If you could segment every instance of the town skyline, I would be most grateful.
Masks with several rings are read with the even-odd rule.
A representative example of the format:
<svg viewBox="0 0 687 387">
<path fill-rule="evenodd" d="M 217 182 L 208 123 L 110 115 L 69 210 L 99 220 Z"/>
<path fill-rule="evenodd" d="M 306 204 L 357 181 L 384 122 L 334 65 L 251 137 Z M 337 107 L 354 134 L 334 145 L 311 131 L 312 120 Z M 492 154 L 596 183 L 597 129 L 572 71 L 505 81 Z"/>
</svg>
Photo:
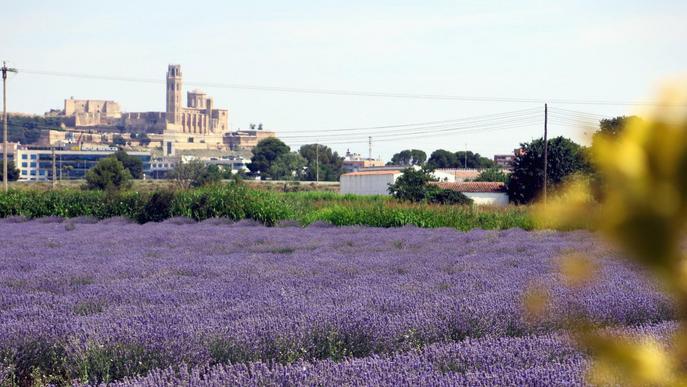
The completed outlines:
<svg viewBox="0 0 687 387">
<path fill-rule="evenodd" d="M 505 5 L 499 10 L 486 10 L 477 3 L 418 5 L 367 5 L 339 10 L 327 3 L 309 8 L 298 2 L 289 7 L 270 2 L 256 5 L 210 4 L 217 10 L 201 22 L 192 20 L 183 29 L 177 26 L 179 16 L 172 3 L 154 12 L 156 5 L 140 4 L 150 15 L 140 35 L 128 29 L 130 22 L 144 18 L 126 13 L 127 6 L 104 11 L 79 2 L 57 11 L 29 2 L 11 5 L 1 19 L 18 33 L 0 37 L 4 58 L 21 72 L 9 79 L 8 111 L 39 114 L 60 106 L 64 98 L 102 99 L 118 101 L 124 111 L 161 111 L 164 99 L 160 69 L 173 62 L 184 66 L 189 91 L 196 84 L 238 84 L 301 89 L 326 89 L 399 93 L 548 100 L 615 101 L 625 102 L 646 101 L 665 78 L 665 74 L 679 74 L 687 60 L 678 40 L 687 30 L 678 17 L 686 5 L 666 0 L 650 8 L 637 2 L 626 2 L 621 6 L 565 3 L 553 5 L 531 2 L 538 7 Z M 317 139 L 319 130 L 391 125 L 457 119 L 534 108 L 541 108 L 541 121 L 515 128 L 383 141 L 373 139 L 373 155 L 386 159 L 406 148 L 462 150 L 466 148 L 487 156 L 511 152 L 518 144 L 543 135 L 543 103 L 524 102 L 472 101 L 311 94 L 205 86 L 201 87 L 216 98 L 216 105 L 229 109 L 230 130 L 247 129 L 250 123 L 259 123 L 283 136 L 292 131 L 311 133 L 313 137 L 286 141 L 290 145 L 311 141 L 329 145 L 326 138 Z M 552 103 L 552 106 L 603 116 L 636 114 L 637 107 L 622 105 Z M 158 79 L 160 84 L 38 75 L 40 71 L 95 75 L 136 79 Z M 550 133 L 582 141 L 582 134 L 574 122 L 550 119 Z M 367 155 L 367 142 L 346 143 L 338 137 L 330 147 L 342 154 L 347 150 Z M 70 41 L 100 22 L 102 31 L 94 38 L 85 38 L 81 46 Z M 39 46 L 27 51 L 20 41 L 28 36 Z M 99 55 L 78 55 L 79 47 L 88 47 Z M 203 41 L 202 37 L 213 32 L 212 42 Z M 43 24 L 30 23 L 43 18 Z M 67 30 L 68 19 L 75 20 Z M 484 29 L 485 19 L 491 28 Z"/>
</svg>

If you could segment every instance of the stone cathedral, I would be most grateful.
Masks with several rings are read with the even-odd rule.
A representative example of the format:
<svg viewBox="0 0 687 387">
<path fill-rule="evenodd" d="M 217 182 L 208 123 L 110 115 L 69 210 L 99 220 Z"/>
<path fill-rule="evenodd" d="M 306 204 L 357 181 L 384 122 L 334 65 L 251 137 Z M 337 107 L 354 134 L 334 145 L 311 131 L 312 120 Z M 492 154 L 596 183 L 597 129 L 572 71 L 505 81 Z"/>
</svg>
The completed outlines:
<svg viewBox="0 0 687 387">
<path fill-rule="evenodd" d="M 169 65 L 167 73 L 166 92 L 166 103 L 165 128 L 163 134 L 164 141 L 163 146 L 165 154 L 172 154 L 175 150 L 192 149 L 216 149 L 223 146 L 223 136 L 228 130 L 228 110 L 214 108 L 213 99 L 199 89 L 187 92 L 187 103 L 185 108 L 182 104 L 183 81 L 180 65 Z"/>
<path fill-rule="evenodd" d="M 76 128 L 103 131 L 122 131 L 149 134 L 161 143 L 164 155 L 173 155 L 178 150 L 226 150 L 229 146 L 223 143 L 224 137 L 229 132 L 228 119 L 228 110 L 215 108 L 213 99 L 200 90 L 186 92 L 186 106 L 182 105 L 183 79 L 180 65 L 169 65 L 166 78 L 166 112 L 121 112 L 119 105 L 115 101 L 95 100 L 83 100 L 71 98 L 64 101 L 64 109 L 60 111 L 55 109 L 48 112 L 46 116 L 65 117 L 66 125 Z"/>
</svg>

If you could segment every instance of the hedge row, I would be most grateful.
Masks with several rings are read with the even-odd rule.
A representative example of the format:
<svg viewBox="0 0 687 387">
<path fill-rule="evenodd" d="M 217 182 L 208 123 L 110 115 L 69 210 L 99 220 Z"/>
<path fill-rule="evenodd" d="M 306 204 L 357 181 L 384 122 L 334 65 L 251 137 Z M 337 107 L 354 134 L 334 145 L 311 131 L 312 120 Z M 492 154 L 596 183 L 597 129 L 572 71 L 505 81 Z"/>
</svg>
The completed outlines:
<svg viewBox="0 0 687 387">
<path fill-rule="evenodd" d="M 254 190 L 241 186 L 225 185 L 215 187 L 181 191 L 159 191 L 152 193 L 128 192 L 109 194 L 102 191 L 82 191 L 72 190 L 50 191 L 11 191 L 0 195 L 0 217 L 17 216 L 32 218 L 55 216 L 68 218 L 82 216 L 94 217 L 100 219 L 118 216 L 130 218 L 142 223 L 150 221 L 161 221 L 171 217 L 182 216 L 198 220 L 202 220 L 214 217 L 223 217 L 235 220 L 246 219 L 254 219 L 268 225 L 273 225 L 282 220 L 293 218 L 293 213 L 288 205 L 273 193 Z"/>
<path fill-rule="evenodd" d="M 130 218 L 142 223 L 153 221 L 160 221 L 173 217 L 185 217 L 197 220 L 222 217 L 234 220 L 253 219 L 269 226 L 275 225 L 282 220 L 296 221 L 303 225 L 323 220 L 338 226 L 361 225 L 379 227 L 398 227 L 406 225 L 415 225 L 419 227 L 450 227 L 462 230 L 475 228 L 490 229 L 503 229 L 515 227 L 531 230 L 534 226 L 525 208 L 511 207 L 500 209 L 463 206 L 400 203 L 386 197 L 369 197 L 342 195 L 331 193 L 282 193 L 251 189 L 244 185 L 228 184 L 204 188 L 174 191 L 166 190 L 151 192 L 126 192 L 111 194 L 100 191 L 83 191 L 73 190 L 43 191 L 25 190 L 0 193 L 0 217 L 19 216 L 30 218 L 57 216 L 67 218 L 85 216 L 101 219 L 118 216 Z"/>
</svg>

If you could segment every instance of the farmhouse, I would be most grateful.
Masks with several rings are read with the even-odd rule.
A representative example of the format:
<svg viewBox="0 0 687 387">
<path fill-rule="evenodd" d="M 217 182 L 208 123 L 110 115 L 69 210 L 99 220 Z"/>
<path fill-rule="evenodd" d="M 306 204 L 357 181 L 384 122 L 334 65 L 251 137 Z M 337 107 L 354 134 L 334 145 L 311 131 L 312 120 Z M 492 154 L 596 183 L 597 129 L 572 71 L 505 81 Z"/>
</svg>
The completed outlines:
<svg viewBox="0 0 687 387">
<path fill-rule="evenodd" d="M 474 204 L 479 205 L 505 206 L 509 203 L 508 196 L 507 196 L 505 184 L 500 182 L 455 182 L 451 183 L 445 182 L 435 182 L 434 184 L 443 189 L 448 189 L 460 192 L 472 199 Z"/>
<path fill-rule="evenodd" d="M 340 180 L 340 192 L 343 194 L 374 195 L 389 195 L 388 189 L 389 185 L 395 183 L 396 179 L 402 175 L 402 170 L 406 167 L 392 166 L 386 167 L 377 167 L 365 168 L 358 171 L 342 174 Z M 455 182 L 455 174 L 438 171 L 434 171 L 433 176 L 443 182 Z"/>
</svg>

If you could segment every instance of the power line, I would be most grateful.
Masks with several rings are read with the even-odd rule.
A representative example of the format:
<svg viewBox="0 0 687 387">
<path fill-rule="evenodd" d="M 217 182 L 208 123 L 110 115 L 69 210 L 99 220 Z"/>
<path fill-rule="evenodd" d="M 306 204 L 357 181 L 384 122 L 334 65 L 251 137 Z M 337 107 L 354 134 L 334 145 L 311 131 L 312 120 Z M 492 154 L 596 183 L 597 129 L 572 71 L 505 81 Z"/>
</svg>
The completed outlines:
<svg viewBox="0 0 687 387">
<path fill-rule="evenodd" d="M 540 120 L 539 116 L 529 116 L 502 122 L 482 123 L 471 125 L 461 125 L 438 128 L 418 128 L 417 130 L 405 131 L 374 133 L 360 133 L 349 135 L 339 135 L 326 137 L 327 139 L 334 140 L 346 138 L 355 138 L 355 136 L 372 135 L 375 139 L 393 137 L 413 135 L 421 135 L 438 133 L 443 134 L 459 132 L 467 130 L 473 130 L 484 129 L 519 123 L 530 123 L 537 122 Z M 310 136 L 301 136 L 295 137 L 283 136 L 279 136 L 280 139 L 289 140 L 297 140 L 303 138 L 320 138 L 323 136 L 315 135 Z"/>
<path fill-rule="evenodd" d="M 410 123 L 396 124 L 390 124 L 379 126 L 356 127 L 350 128 L 324 129 L 318 130 L 318 132 L 347 132 L 374 129 L 400 128 L 404 127 L 421 126 L 438 124 L 451 123 L 481 119 L 492 118 L 497 118 L 501 116 L 522 113 L 529 113 L 538 112 L 538 108 L 530 108 L 507 112 L 486 114 L 485 115 L 473 116 L 456 119 Z M 310 131 L 298 130 L 280 130 L 279 133 L 310 133 Z"/>
<path fill-rule="evenodd" d="M 563 105 L 595 105 L 618 106 L 656 106 L 686 108 L 685 104 L 665 104 L 647 101 L 619 101 L 584 99 L 544 99 L 536 98 L 461 96 L 455 95 L 408 93 L 402 93 L 371 91 L 362 91 L 338 89 L 306 88 L 256 85 L 246 84 L 193 81 L 187 82 L 187 84 L 198 87 L 203 87 L 233 89 L 275 92 L 326 95 L 351 96 L 396 98 L 414 99 L 447 100 L 470 102 L 519 103 L 541 104 L 545 102 Z M 113 81 L 160 84 L 165 82 L 159 79 L 115 76 L 38 70 L 22 69 L 22 73 L 37 75 Z"/>
<path fill-rule="evenodd" d="M 483 132 L 497 131 L 513 129 L 536 125 L 540 123 L 540 121 L 533 120 L 531 121 L 508 125 L 503 125 L 491 127 L 465 128 L 461 128 L 452 132 L 453 133 L 466 133 L 478 131 Z M 380 140 L 375 137 L 375 141 L 382 142 L 391 142 L 394 140 L 422 139 L 439 136 L 444 136 L 448 133 L 426 133 L 428 134 L 418 135 L 415 134 L 407 136 L 402 135 L 383 137 Z M 328 140 L 327 145 L 356 144 L 368 142 L 368 137 L 359 137 L 345 140 L 329 141 Z M 285 141 L 293 145 L 305 145 L 310 143 L 308 142 L 299 142 Z"/>
<path fill-rule="evenodd" d="M 540 114 L 529 113 L 527 114 L 523 114 L 497 117 L 490 119 L 474 120 L 456 121 L 444 124 L 409 127 L 399 127 L 391 129 L 368 131 L 353 131 L 342 133 L 319 134 L 322 132 L 321 131 L 317 131 L 319 137 L 329 138 L 354 135 L 367 133 L 375 135 L 386 134 L 401 134 L 419 130 L 430 131 L 440 130 L 444 128 L 453 128 L 457 126 L 471 126 L 483 124 L 487 124 L 506 123 L 511 121 L 535 117 L 539 116 Z M 308 138 L 312 137 L 312 134 L 305 134 L 307 135 L 288 135 L 284 136 L 280 135 L 280 138 L 288 138 L 292 139 L 303 138 Z M 313 133 L 311 132 L 304 132 L 307 133 Z"/>
</svg>

